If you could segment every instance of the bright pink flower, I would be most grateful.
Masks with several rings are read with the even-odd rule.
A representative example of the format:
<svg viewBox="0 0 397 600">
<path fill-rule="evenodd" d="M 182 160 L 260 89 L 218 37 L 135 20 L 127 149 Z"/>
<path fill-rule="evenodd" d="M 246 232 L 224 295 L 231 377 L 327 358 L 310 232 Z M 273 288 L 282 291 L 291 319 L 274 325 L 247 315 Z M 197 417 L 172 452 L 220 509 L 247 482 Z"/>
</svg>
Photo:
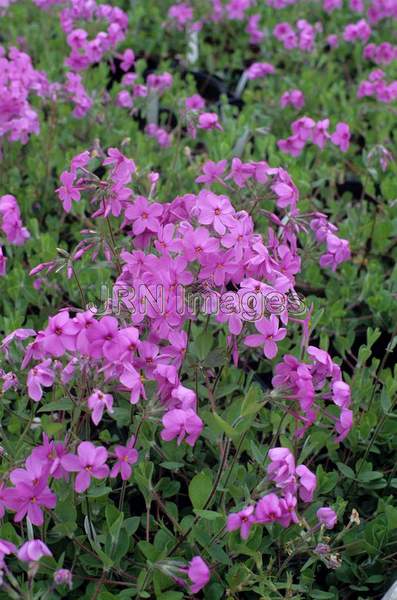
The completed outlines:
<svg viewBox="0 0 397 600">
<path fill-rule="evenodd" d="M 282 516 L 282 510 L 279 497 L 275 493 L 271 493 L 266 495 L 259 500 L 256 505 L 255 512 L 255 517 L 257 522 L 262 524 L 270 523 L 278 519 Z"/>
<path fill-rule="evenodd" d="M 289 527 L 292 523 L 297 524 L 299 521 L 298 517 L 296 513 L 297 499 L 295 496 L 288 492 L 284 497 L 280 499 L 280 506 L 282 511 L 282 515 L 276 520 L 281 526 L 285 527 Z"/>
<path fill-rule="evenodd" d="M 11 554 L 15 554 L 17 550 L 16 546 L 12 543 L 7 540 L 1 539 L 0 540 L 0 568 L 4 558 L 4 556 Z"/>
<path fill-rule="evenodd" d="M 353 424 L 353 413 L 350 409 L 342 408 L 340 416 L 335 426 L 336 430 L 339 435 L 337 436 L 336 441 L 339 442 L 346 438 L 352 428 Z"/>
<path fill-rule="evenodd" d="M 120 473 L 123 481 L 130 479 L 132 472 L 131 465 L 135 464 L 138 460 L 138 451 L 134 447 L 135 442 L 135 438 L 133 435 L 128 442 L 126 446 L 121 446 L 119 445 L 115 446 L 114 451 L 117 460 L 116 461 L 110 472 L 110 477 L 116 477 Z"/>
<path fill-rule="evenodd" d="M 190 562 L 188 568 L 188 576 L 192 583 L 190 589 L 190 593 L 194 594 L 198 593 L 201 589 L 205 587 L 209 581 L 211 576 L 210 571 L 207 565 L 204 561 L 200 556 L 194 556 Z"/>
<path fill-rule="evenodd" d="M 47 434 L 43 434 L 43 444 L 34 448 L 31 454 L 31 458 L 35 464 L 37 461 L 42 467 L 44 472 L 48 472 L 54 479 L 67 478 L 68 476 L 61 464 L 62 457 L 67 453 L 64 443 L 52 440 L 50 441 Z M 29 464 L 29 468 L 31 471 L 31 467 Z"/>
<path fill-rule="evenodd" d="M 249 80 L 253 80 L 264 77 L 270 74 L 275 74 L 275 68 L 272 64 L 266 63 L 256 62 L 251 65 L 246 71 L 246 75 Z"/>
<path fill-rule="evenodd" d="M 138 196 L 135 200 L 134 204 L 128 207 L 125 212 L 125 215 L 128 220 L 133 221 L 133 234 L 138 235 L 145 231 L 156 232 L 159 230 L 160 223 L 158 218 L 160 217 L 163 211 L 163 207 L 158 203 L 149 203 L 147 199 L 143 196 Z"/>
<path fill-rule="evenodd" d="M 59 357 L 63 355 L 67 351 L 71 351 L 75 350 L 76 338 L 79 329 L 73 319 L 70 318 L 68 311 L 62 310 L 56 315 L 49 318 L 48 325 L 44 332 L 43 345 L 46 352 L 54 356 Z"/>
<path fill-rule="evenodd" d="M 97 358 L 103 356 L 110 361 L 116 360 L 120 355 L 120 349 L 119 344 L 121 335 L 118 328 L 118 322 L 115 317 L 105 316 L 99 321 L 94 322 L 88 329 L 86 334 L 89 345 L 88 351 L 90 356 Z"/>
<path fill-rule="evenodd" d="M 235 225 L 235 219 L 234 217 L 235 211 L 229 200 L 226 196 L 217 195 L 207 190 L 202 190 L 198 197 L 198 202 L 199 214 L 198 219 L 199 223 L 207 225 L 212 225 L 216 232 L 220 235 L 224 235 L 226 232 L 226 228 Z"/>
<path fill-rule="evenodd" d="M 268 319 L 264 318 L 255 323 L 256 329 L 261 333 L 247 336 L 244 340 L 244 343 L 248 346 L 252 347 L 263 346 L 263 354 L 269 359 L 273 359 L 277 354 L 278 350 L 276 342 L 280 341 L 285 338 L 287 332 L 285 328 L 279 328 L 279 321 L 276 315 L 271 315 Z"/>
<path fill-rule="evenodd" d="M 337 522 L 337 516 L 336 512 L 332 509 L 328 507 L 321 507 L 316 513 L 319 523 L 323 525 L 328 529 L 333 529 Z"/>
<path fill-rule="evenodd" d="M 332 143 L 339 147 L 342 152 L 346 152 L 348 150 L 350 143 L 350 130 L 348 124 L 342 122 L 337 124 L 335 132 L 331 135 L 331 139 Z"/>
<path fill-rule="evenodd" d="M 220 180 L 222 175 L 227 167 L 227 160 L 222 160 L 218 162 L 209 161 L 205 162 L 202 168 L 203 175 L 199 176 L 195 181 L 197 183 L 201 183 L 210 184 Z"/>
<path fill-rule="evenodd" d="M 36 562 L 40 560 L 43 556 L 52 556 L 51 552 L 45 544 L 40 540 L 30 540 L 32 541 L 25 542 L 18 551 L 17 555 L 19 560 L 26 562 Z"/>
<path fill-rule="evenodd" d="M 133 160 L 127 158 L 116 148 L 109 148 L 107 152 L 107 158 L 105 158 L 102 164 L 104 165 L 112 165 L 112 179 L 120 183 L 128 183 L 131 181 L 131 177 L 136 171 L 136 166 Z"/>
<path fill-rule="evenodd" d="M 85 491 L 89 488 L 91 482 L 91 478 L 99 479 L 103 479 L 107 477 L 109 472 L 109 467 L 105 464 L 108 457 L 107 450 L 102 446 L 96 447 L 90 442 L 83 442 L 78 445 L 77 455 L 69 454 L 62 458 L 62 465 L 66 471 L 78 473 L 75 482 L 74 488 L 76 492 L 81 493 Z"/>
<path fill-rule="evenodd" d="M 91 417 L 94 424 L 98 425 L 102 418 L 105 407 L 109 414 L 113 414 L 113 398 L 111 394 L 106 394 L 95 388 L 93 392 L 88 399 L 88 406 L 92 412 Z"/>
<path fill-rule="evenodd" d="M 205 107 L 205 100 L 199 94 L 195 94 L 185 99 L 185 105 L 187 110 L 190 111 L 196 111 L 203 110 Z"/>
<path fill-rule="evenodd" d="M 231 532 L 240 529 L 241 538 L 245 540 L 248 539 L 251 527 L 256 521 L 254 514 L 254 506 L 248 506 L 238 512 L 229 514 L 227 518 L 227 522 L 226 527 L 227 531 Z"/>
<path fill-rule="evenodd" d="M 199 227 L 195 229 L 188 230 L 183 236 L 182 243 L 184 254 L 187 260 L 191 261 L 195 259 L 201 261 L 205 254 L 210 254 L 215 252 L 219 249 L 219 244 L 218 240 L 210 236 L 209 230 L 203 227 Z"/>
<path fill-rule="evenodd" d="M 75 173 L 71 172 L 64 171 L 60 176 L 60 180 L 63 185 L 56 190 L 56 192 L 59 196 L 60 200 L 62 201 L 65 212 L 70 212 L 72 205 L 72 201 L 80 201 L 81 195 L 79 189 L 73 185 L 76 176 Z"/>
<path fill-rule="evenodd" d="M 292 123 L 291 127 L 293 134 L 303 141 L 311 140 L 314 128 L 316 124 L 314 120 L 308 117 L 304 116 L 297 120 Z"/>
<path fill-rule="evenodd" d="M 277 487 L 285 491 L 295 492 L 295 460 L 293 455 L 288 448 L 279 447 L 269 450 L 270 463 L 267 469 L 267 475 L 270 480 L 276 483 Z"/>
<path fill-rule="evenodd" d="M 328 132 L 329 123 L 329 119 L 325 119 L 317 122 L 313 131 L 312 139 L 313 143 L 321 149 L 323 149 L 327 140 L 328 140 L 330 136 Z"/>
<path fill-rule="evenodd" d="M 277 141 L 277 145 L 280 150 L 284 153 L 294 157 L 300 156 L 305 145 L 305 141 L 298 136 L 294 135 L 289 137 L 286 139 L 281 139 Z"/>
<path fill-rule="evenodd" d="M 50 367 L 51 363 L 51 359 L 46 359 L 46 360 L 32 368 L 28 373 L 27 382 L 28 394 L 31 399 L 38 403 L 41 400 L 43 393 L 42 387 L 50 387 L 54 384 L 55 375 L 53 369 Z"/>
<path fill-rule="evenodd" d="M 312 502 L 314 493 L 317 485 L 317 480 L 316 475 L 311 472 L 305 465 L 299 465 L 296 469 L 296 473 L 299 478 L 299 494 L 302 501 L 307 502 Z"/>
<path fill-rule="evenodd" d="M 162 439 L 168 441 L 177 438 L 177 443 L 179 446 L 185 438 L 188 445 L 193 447 L 201 433 L 204 426 L 202 421 L 192 409 L 183 410 L 179 409 L 172 409 L 163 416 L 162 421 L 164 429 L 160 433 Z"/>
<path fill-rule="evenodd" d="M 43 513 L 40 506 L 51 509 L 55 508 L 56 502 L 56 496 L 49 488 L 47 484 L 47 476 L 42 476 L 36 483 L 32 483 L 26 475 L 24 482 L 22 477 L 19 473 L 17 481 L 14 477 L 15 488 L 9 488 L 6 492 L 6 504 L 8 508 L 16 512 L 16 514 L 14 518 L 15 522 L 19 522 L 27 515 L 32 524 L 39 526 L 43 524 L 44 520 Z M 20 469 L 18 471 L 22 472 L 24 470 Z"/>
<path fill-rule="evenodd" d="M 205 112 L 200 115 L 198 119 L 198 128 L 201 129 L 210 130 L 215 129 L 222 130 L 222 127 L 219 122 L 217 113 L 211 113 Z"/>
<path fill-rule="evenodd" d="M 122 57 L 122 61 L 120 64 L 120 68 L 125 72 L 129 71 L 130 67 L 134 65 L 135 61 L 135 55 L 132 49 L 128 48 L 123 52 Z"/>
</svg>

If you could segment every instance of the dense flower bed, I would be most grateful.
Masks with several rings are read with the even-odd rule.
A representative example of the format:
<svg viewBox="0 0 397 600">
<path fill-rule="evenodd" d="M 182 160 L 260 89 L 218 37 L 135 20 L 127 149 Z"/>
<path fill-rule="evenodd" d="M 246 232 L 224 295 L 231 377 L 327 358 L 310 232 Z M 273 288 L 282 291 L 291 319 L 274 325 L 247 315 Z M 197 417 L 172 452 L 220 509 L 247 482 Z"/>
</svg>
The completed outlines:
<svg viewBox="0 0 397 600">
<path fill-rule="evenodd" d="M 397 195 L 394 132 L 397 52 L 393 32 L 397 19 L 395 0 L 223 0 L 102 4 L 94 0 L 1 1 L 0 94 L 0 208 L 1 364 L 0 598 L 159 599 L 220 598 L 363 599 L 380 597 L 393 578 L 397 520 L 395 463 L 396 449 L 396 283 Z"/>
</svg>

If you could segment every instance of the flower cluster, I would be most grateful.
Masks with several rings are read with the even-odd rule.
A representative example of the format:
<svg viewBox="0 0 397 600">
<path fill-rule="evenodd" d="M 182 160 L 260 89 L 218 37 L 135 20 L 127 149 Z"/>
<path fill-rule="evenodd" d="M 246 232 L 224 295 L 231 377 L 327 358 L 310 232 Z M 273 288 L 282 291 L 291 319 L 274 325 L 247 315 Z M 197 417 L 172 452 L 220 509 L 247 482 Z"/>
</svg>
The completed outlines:
<svg viewBox="0 0 397 600">
<path fill-rule="evenodd" d="M 9 194 L 0 196 L 0 230 L 2 230 L 10 244 L 17 245 L 23 245 L 30 236 L 29 232 L 23 225 L 18 204 L 15 197 Z M 2 247 L 0 245 L 0 276 L 4 276 L 6 271 L 6 265 L 7 259 L 3 253 Z"/>
<path fill-rule="evenodd" d="M 368 79 L 360 82 L 357 92 L 357 98 L 374 97 L 379 101 L 385 103 L 390 103 L 397 99 L 397 80 L 387 83 L 385 80 L 385 73 L 380 69 L 376 69 L 369 74 Z"/>
<path fill-rule="evenodd" d="M 26 145 L 30 135 L 39 133 L 39 121 L 37 113 L 30 104 L 29 96 L 33 93 L 41 97 L 49 95 L 49 83 L 44 73 L 34 70 L 30 56 L 14 47 L 9 49 L 8 57 L 0 45 L 0 137 L 7 136 L 10 141 L 19 141 Z"/>
<path fill-rule="evenodd" d="M 344 29 L 343 34 L 343 39 L 348 42 L 355 42 L 360 41 L 366 43 L 370 37 L 372 32 L 371 28 L 365 19 L 361 19 L 356 23 L 352 24 L 348 24 Z"/>
<path fill-rule="evenodd" d="M 351 429 L 352 425 L 353 414 L 350 408 L 351 400 L 349 385 L 343 382 L 339 366 L 334 363 L 327 352 L 310 345 L 307 349 L 307 354 L 311 362 L 305 363 L 290 355 L 284 356 L 282 362 L 275 366 L 275 375 L 272 381 L 274 388 L 280 392 L 287 395 L 288 399 L 297 404 L 298 410 L 292 409 L 291 413 L 297 421 L 303 425 L 297 431 L 297 435 L 301 437 L 316 419 L 320 413 L 327 416 L 334 425 L 338 435 L 337 440 L 340 441 L 344 439 Z M 335 417 L 332 410 L 328 412 L 317 403 L 321 400 L 330 401 L 339 409 L 339 416 Z"/>
<path fill-rule="evenodd" d="M 251 504 L 239 511 L 229 514 L 227 521 L 227 531 L 234 531 L 239 529 L 242 539 L 248 539 L 252 525 L 258 524 L 262 525 L 277 522 L 283 527 L 287 527 L 291 524 L 299 522 L 297 511 L 298 499 L 304 502 L 311 502 L 317 485 L 316 476 L 304 465 L 296 466 L 294 456 L 288 448 L 274 448 L 269 451 L 270 464 L 267 469 L 267 480 L 274 485 L 276 489 L 262 496 L 255 504 Z"/>
<path fill-rule="evenodd" d="M 305 104 L 305 100 L 303 92 L 298 89 L 293 89 L 283 93 L 280 99 L 280 108 L 284 108 L 290 105 L 297 110 L 301 110 Z"/>
<path fill-rule="evenodd" d="M 299 156 L 308 142 L 312 142 L 322 150 L 328 141 L 339 147 L 342 152 L 346 152 L 350 144 L 350 130 L 348 125 L 342 122 L 337 124 L 334 134 L 328 133 L 329 123 L 329 118 L 316 122 L 309 117 L 304 116 L 293 122 L 291 126 L 293 135 L 286 139 L 282 139 L 277 142 L 279 149 L 283 152 L 295 157 Z"/>
<path fill-rule="evenodd" d="M 387 65 L 397 59 L 397 46 L 393 45 L 388 42 L 384 42 L 378 45 L 371 43 L 364 47 L 363 52 L 363 58 L 371 61 L 378 65 Z"/>
<path fill-rule="evenodd" d="M 278 23 L 273 30 L 273 35 L 278 41 L 282 42 L 285 49 L 289 50 L 298 49 L 304 52 L 310 53 L 314 51 L 315 45 L 316 34 L 323 30 L 320 23 L 313 25 L 303 19 L 297 21 L 295 29 L 287 22 Z"/>
<path fill-rule="evenodd" d="M 71 50 L 70 54 L 64 63 L 74 71 L 86 70 L 92 64 L 100 62 L 103 56 L 110 51 L 115 49 L 119 43 L 125 39 L 126 32 L 128 25 L 128 15 L 119 8 L 104 4 L 97 4 L 92 0 L 71 0 L 70 5 L 63 9 L 60 14 L 61 25 L 67 36 L 67 43 Z M 93 22 L 103 22 L 107 24 L 107 31 L 100 31 L 93 39 L 89 39 L 89 33 L 84 29 L 76 27 L 76 22 L 86 21 L 88 26 Z"/>
</svg>

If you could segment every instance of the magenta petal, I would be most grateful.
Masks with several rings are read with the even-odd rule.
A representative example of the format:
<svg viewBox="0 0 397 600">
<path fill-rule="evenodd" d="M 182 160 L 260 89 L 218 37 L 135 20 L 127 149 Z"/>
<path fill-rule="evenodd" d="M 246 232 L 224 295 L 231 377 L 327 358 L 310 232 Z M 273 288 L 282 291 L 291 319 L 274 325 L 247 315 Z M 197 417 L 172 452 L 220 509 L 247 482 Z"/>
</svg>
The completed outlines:
<svg viewBox="0 0 397 600">
<path fill-rule="evenodd" d="M 91 478 L 89 474 L 86 470 L 84 470 L 79 472 L 76 478 L 75 485 L 75 491 L 79 493 L 81 493 L 87 490 L 90 485 Z"/>
</svg>

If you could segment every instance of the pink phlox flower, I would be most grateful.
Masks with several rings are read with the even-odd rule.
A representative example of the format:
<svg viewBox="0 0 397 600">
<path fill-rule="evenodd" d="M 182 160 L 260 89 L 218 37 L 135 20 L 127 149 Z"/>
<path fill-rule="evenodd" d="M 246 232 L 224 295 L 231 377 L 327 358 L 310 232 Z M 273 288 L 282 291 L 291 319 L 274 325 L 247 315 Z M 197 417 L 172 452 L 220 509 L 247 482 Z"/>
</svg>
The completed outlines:
<svg viewBox="0 0 397 600">
<path fill-rule="evenodd" d="M 185 438 L 186 442 L 189 446 L 194 446 L 203 429 L 204 425 L 202 421 L 198 416 L 193 409 L 182 410 L 180 409 L 172 409 L 165 413 L 162 419 L 163 429 L 160 434 L 161 438 L 165 441 L 170 441 L 177 438 L 177 444 L 180 445 Z"/>
<path fill-rule="evenodd" d="M 109 472 L 109 467 L 105 464 L 108 457 L 107 450 L 102 446 L 96 447 L 90 442 L 81 442 L 77 449 L 77 455 L 69 454 L 63 457 L 61 462 L 64 469 L 69 472 L 78 472 L 74 486 L 76 492 L 81 493 L 85 491 L 89 488 L 91 482 L 91 478 L 99 479 L 103 479 L 107 477 Z"/>
<path fill-rule="evenodd" d="M 298 477 L 299 483 L 299 495 L 302 501 L 307 502 L 312 502 L 314 494 L 317 484 L 317 480 L 316 475 L 311 472 L 305 465 L 299 465 L 296 469 L 296 473 Z"/>
<path fill-rule="evenodd" d="M 227 166 L 228 160 L 222 160 L 218 162 L 206 161 L 202 167 L 202 173 L 194 182 L 199 183 L 211 184 L 217 181 L 220 181 L 223 174 Z"/>
<path fill-rule="evenodd" d="M 48 547 L 40 540 L 31 540 L 24 543 L 19 549 L 17 553 L 17 556 L 19 560 L 30 563 L 38 562 L 43 556 L 52 556 L 52 554 Z"/>
<path fill-rule="evenodd" d="M 247 506 L 238 512 L 229 514 L 227 518 L 226 529 L 230 532 L 240 529 L 240 534 L 242 539 L 244 540 L 248 539 L 251 527 L 255 524 L 256 520 L 254 513 L 255 506 Z"/>
<path fill-rule="evenodd" d="M 270 315 L 269 319 L 264 318 L 256 322 L 255 326 L 259 334 L 248 335 L 244 340 L 244 342 L 247 346 L 252 347 L 263 346 L 263 352 L 267 359 L 273 359 L 277 354 L 278 350 L 276 342 L 283 340 L 285 338 L 287 331 L 285 328 L 279 328 L 279 321 L 276 315 Z"/>
<path fill-rule="evenodd" d="M 28 396 L 37 403 L 41 400 L 43 393 L 43 387 L 50 387 L 54 384 L 55 376 L 54 372 L 51 366 L 51 359 L 47 359 L 38 364 L 29 371 L 27 379 Z"/>
<path fill-rule="evenodd" d="M 135 442 L 135 438 L 133 435 L 128 442 L 126 446 L 116 445 L 114 449 L 114 454 L 116 458 L 116 461 L 112 468 L 110 472 L 110 477 L 115 478 L 120 473 L 122 480 L 125 481 L 130 479 L 132 472 L 131 465 L 134 465 L 138 460 L 138 451 L 134 448 Z"/>
<path fill-rule="evenodd" d="M 91 417 L 94 424 L 97 426 L 102 419 L 105 408 L 109 414 L 113 414 L 113 398 L 111 394 L 105 394 L 101 391 L 95 388 L 93 392 L 89 397 L 87 402 L 89 408 L 92 412 Z"/>
</svg>

